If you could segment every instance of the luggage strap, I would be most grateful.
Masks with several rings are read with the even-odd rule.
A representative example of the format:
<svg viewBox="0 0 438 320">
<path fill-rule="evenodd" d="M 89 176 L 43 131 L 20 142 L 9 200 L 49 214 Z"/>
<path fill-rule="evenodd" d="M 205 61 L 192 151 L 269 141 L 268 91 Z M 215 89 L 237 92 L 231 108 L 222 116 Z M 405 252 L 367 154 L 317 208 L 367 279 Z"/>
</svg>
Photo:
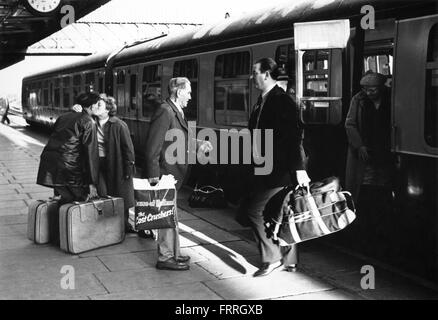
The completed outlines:
<svg viewBox="0 0 438 320">
<path fill-rule="evenodd" d="M 330 231 L 325 224 L 321 217 L 321 215 L 315 201 L 313 197 L 309 192 L 306 196 L 308 203 L 310 207 L 310 210 L 322 232 L 325 234 L 329 234 L 331 232 Z"/>
<path fill-rule="evenodd" d="M 300 237 L 296 226 L 295 221 L 294 213 L 291 207 L 291 206 L 288 207 L 289 213 L 289 217 L 291 221 L 290 220 L 289 226 L 292 236 L 296 243 L 297 242 L 301 242 L 301 237 Z"/>
</svg>

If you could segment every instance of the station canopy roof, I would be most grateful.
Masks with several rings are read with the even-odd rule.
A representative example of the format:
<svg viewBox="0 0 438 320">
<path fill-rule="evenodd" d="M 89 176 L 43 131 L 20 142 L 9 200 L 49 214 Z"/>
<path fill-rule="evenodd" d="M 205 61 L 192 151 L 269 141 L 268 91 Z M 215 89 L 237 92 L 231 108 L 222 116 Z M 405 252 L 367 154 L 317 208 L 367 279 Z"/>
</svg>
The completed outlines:
<svg viewBox="0 0 438 320">
<path fill-rule="evenodd" d="M 163 34 L 176 33 L 199 25 L 201 23 L 192 23 L 189 16 L 179 20 L 168 16 L 164 19 L 162 18 L 166 15 L 149 12 L 145 8 L 146 3 L 137 1 L 137 7 L 121 5 L 125 2 L 104 0 L 99 1 L 77 0 L 64 0 L 62 4 L 71 4 L 75 9 L 75 22 L 61 29 L 61 16 L 40 16 L 34 15 L 26 9 L 21 0 L 0 0 L 0 70 L 20 61 L 27 55 L 86 55 L 118 48 L 123 45 L 137 41 L 155 37 Z M 131 2 L 135 4 L 137 0 Z"/>
<path fill-rule="evenodd" d="M 24 59 L 26 51 L 29 46 L 54 33 L 61 29 L 61 15 L 57 14 L 46 16 L 42 16 L 32 13 L 23 5 L 23 1 L 19 0 L 0 0 L 0 70 Z M 64 0 L 62 5 L 69 5 L 73 6 L 75 14 L 75 18 L 78 19 L 88 14 L 109 1 L 110 0 L 97 0 L 93 1 L 85 0 Z"/>
</svg>

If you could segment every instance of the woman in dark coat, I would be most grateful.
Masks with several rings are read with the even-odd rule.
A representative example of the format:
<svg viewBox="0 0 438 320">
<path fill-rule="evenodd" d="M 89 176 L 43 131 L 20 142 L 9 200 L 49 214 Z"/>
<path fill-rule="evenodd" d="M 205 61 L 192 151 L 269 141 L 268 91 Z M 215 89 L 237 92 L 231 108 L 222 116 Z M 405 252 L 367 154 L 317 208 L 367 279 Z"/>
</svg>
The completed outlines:
<svg viewBox="0 0 438 320">
<path fill-rule="evenodd" d="M 96 112 L 97 135 L 99 155 L 99 165 L 100 169 L 99 174 L 99 190 L 104 190 L 101 195 L 108 195 L 116 197 L 120 197 L 124 199 L 125 213 L 125 228 L 129 230 L 128 218 L 129 208 L 135 205 L 134 199 L 133 180 L 135 157 L 134 149 L 127 124 L 123 121 L 115 116 L 117 109 L 114 98 L 101 94 L 101 100 L 98 104 L 98 108 Z"/>
</svg>

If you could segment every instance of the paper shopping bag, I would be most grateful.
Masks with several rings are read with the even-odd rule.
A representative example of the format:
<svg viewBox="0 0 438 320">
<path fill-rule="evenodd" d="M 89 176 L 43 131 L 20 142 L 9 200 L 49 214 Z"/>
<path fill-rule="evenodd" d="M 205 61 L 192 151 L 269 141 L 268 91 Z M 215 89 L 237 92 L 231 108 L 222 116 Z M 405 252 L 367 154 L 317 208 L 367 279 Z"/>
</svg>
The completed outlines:
<svg viewBox="0 0 438 320">
<path fill-rule="evenodd" d="M 176 228 L 176 196 L 175 181 L 171 175 L 169 176 L 163 176 L 159 183 L 152 187 L 146 179 L 134 179 L 135 209 L 135 230 L 146 230 L 170 228 Z"/>
</svg>

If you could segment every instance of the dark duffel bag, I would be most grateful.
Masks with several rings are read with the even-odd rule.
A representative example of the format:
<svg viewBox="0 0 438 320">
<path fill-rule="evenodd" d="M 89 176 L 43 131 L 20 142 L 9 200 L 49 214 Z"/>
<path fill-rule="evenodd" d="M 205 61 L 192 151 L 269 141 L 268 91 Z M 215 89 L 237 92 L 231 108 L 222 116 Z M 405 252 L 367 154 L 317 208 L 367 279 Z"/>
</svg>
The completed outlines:
<svg viewBox="0 0 438 320">
<path fill-rule="evenodd" d="M 278 241 L 280 245 L 285 246 L 324 236 L 342 230 L 356 219 L 354 204 L 350 193 L 345 191 L 341 191 L 339 179 L 335 177 L 331 177 L 322 181 L 310 184 L 310 188 L 298 187 L 294 190 L 289 191 L 285 196 L 278 215 L 270 217 L 266 223 L 267 229 L 272 232 L 272 238 Z"/>
</svg>

